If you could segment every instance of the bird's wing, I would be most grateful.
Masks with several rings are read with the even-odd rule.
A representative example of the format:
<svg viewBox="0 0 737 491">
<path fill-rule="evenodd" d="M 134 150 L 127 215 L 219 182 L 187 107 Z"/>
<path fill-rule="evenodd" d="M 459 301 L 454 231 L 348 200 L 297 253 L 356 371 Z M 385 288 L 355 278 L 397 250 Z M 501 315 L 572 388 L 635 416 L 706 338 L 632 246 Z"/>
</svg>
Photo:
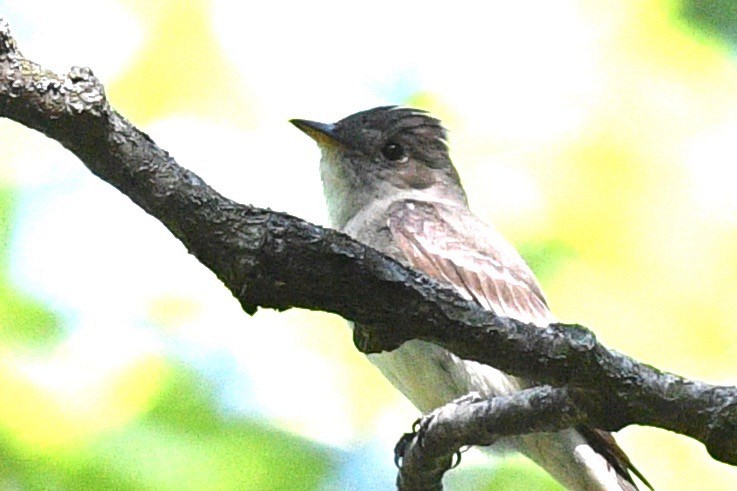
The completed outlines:
<svg viewBox="0 0 737 491">
<path fill-rule="evenodd" d="M 387 225 L 400 250 L 411 266 L 454 287 L 467 298 L 500 315 L 543 326 L 556 321 L 532 272 L 517 252 L 496 230 L 480 221 L 464 208 L 441 203 L 405 200 L 396 203 L 389 208 Z M 628 471 L 635 473 L 646 485 L 651 486 L 633 465 L 609 433 L 586 426 L 576 428 L 595 451 L 604 457 L 616 471 L 623 489 L 637 489 Z"/>
<path fill-rule="evenodd" d="M 394 204 L 389 211 L 388 226 L 400 249 L 411 266 L 439 280 L 454 286 L 462 295 L 499 315 L 545 326 L 554 321 L 537 281 L 527 265 L 512 246 L 494 229 L 478 220 L 465 209 L 437 203 L 406 200 Z"/>
</svg>

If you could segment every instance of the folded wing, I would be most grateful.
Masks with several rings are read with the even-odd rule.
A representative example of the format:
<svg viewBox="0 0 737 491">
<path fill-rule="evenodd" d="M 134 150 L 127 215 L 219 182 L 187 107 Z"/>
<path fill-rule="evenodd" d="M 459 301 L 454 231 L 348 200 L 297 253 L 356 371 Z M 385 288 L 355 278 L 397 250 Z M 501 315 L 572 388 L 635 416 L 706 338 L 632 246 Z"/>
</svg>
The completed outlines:
<svg viewBox="0 0 737 491">
<path fill-rule="evenodd" d="M 537 280 L 527 265 L 517 252 L 496 230 L 480 221 L 464 208 L 446 203 L 406 200 L 393 204 L 389 211 L 387 225 L 402 253 L 413 267 L 456 288 L 462 295 L 497 314 L 544 327 L 555 320 L 548 307 Z M 622 489 L 637 489 L 629 472 L 633 472 L 647 484 L 609 433 L 583 425 L 578 430 L 594 450 L 606 459 L 610 466 L 616 470 Z"/>
</svg>

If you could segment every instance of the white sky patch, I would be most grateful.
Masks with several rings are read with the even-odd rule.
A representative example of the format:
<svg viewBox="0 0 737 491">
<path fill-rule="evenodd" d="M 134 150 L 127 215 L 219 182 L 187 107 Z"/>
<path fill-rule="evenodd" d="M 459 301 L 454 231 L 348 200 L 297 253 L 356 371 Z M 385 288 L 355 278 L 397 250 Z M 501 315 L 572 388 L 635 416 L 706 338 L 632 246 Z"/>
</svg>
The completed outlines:
<svg viewBox="0 0 737 491">
<path fill-rule="evenodd" d="M 391 2 L 383 0 L 360 5 L 333 2 L 309 2 L 289 5 L 288 11 L 278 2 L 256 4 L 215 1 L 214 22 L 223 47 L 241 71 L 249 90 L 258 96 L 264 117 L 298 117 L 330 121 L 378 104 L 397 101 L 378 100 L 371 88 L 397 78 L 397 74 L 412 73 L 422 90 L 434 92 L 469 125 L 502 141 L 554 140 L 580 126 L 588 105 L 581 101 L 596 97 L 601 44 L 597 25 L 581 14 L 579 2 L 507 2 L 454 4 L 452 8 L 439 8 L 425 2 Z"/>
<path fill-rule="evenodd" d="M 695 204 L 707 215 L 721 219 L 726 217 L 737 225 L 737 120 L 733 120 L 694 137 L 686 142 L 683 151 L 684 163 L 689 173 L 691 194 Z"/>
<path fill-rule="evenodd" d="M 222 309 L 208 308 L 199 319 L 177 333 L 177 338 L 202 353 L 227 353 L 236 368 L 228 372 L 229 378 L 220 382 L 226 408 L 247 413 L 259 412 L 281 427 L 315 440 L 333 445 L 344 446 L 355 441 L 357 433 L 351 414 L 350 396 L 341 392 L 339 380 L 342 376 L 335 364 L 321 353 L 307 347 L 304 338 L 316 335 L 300 322 L 303 318 L 299 312 L 282 313 L 260 310 L 255 317 L 246 317 L 234 301 L 229 305 L 219 302 Z M 208 303 L 210 308 L 219 304 L 211 299 Z"/>
<path fill-rule="evenodd" d="M 526 165 L 522 154 L 506 152 L 498 155 L 485 155 L 487 162 L 476 164 L 472 161 L 461 177 L 468 196 L 471 209 L 481 218 L 506 234 L 514 233 L 516 237 L 533 236 L 540 233 L 542 225 L 548 221 L 549 211 L 549 204 L 540 188 L 540 184 Z"/>
<path fill-rule="evenodd" d="M 33 187 L 73 180 L 89 174 L 89 170 L 85 168 L 81 161 L 57 142 L 37 132 L 3 118 L 0 122 L 0 145 L 4 151 L 2 166 L 9 169 L 8 175 L 11 185 L 21 187 Z"/>
<path fill-rule="evenodd" d="M 3 14 L 9 22 L 23 53 L 31 59 L 42 62 L 43 66 L 61 73 L 66 73 L 71 66 L 91 66 L 96 76 L 104 81 L 112 81 L 127 65 L 126 61 L 135 54 L 143 39 L 143 32 L 134 16 L 120 2 L 113 0 L 65 0 L 61 2 L 17 0 L 5 0 Z"/>
<path fill-rule="evenodd" d="M 166 292 L 182 295 L 198 287 L 186 285 L 195 278 L 202 277 L 201 267 L 186 253 L 182 245 L 159 223 L 131 204 L 128 199 L 90 174 L 39 186 L 23 188 L 19 200 L 11 245 L 11 273 L 15 284 L 57 307 L 75 306 L 86 311 L 104 313 L 143 310 L 150 296 Z"/>
<path fill-rule="evenodd" d="M 493 165 L 472 165 L 468 167 L 474 172 L 464 184 L 469 194 L 483 196 L 485 204 L 489 205 L 498 214 L 502 215 L 511 214 L 519 214 L 524 215 L 534 212 L 544 212 L 545 203 L 537 183 L 527 168 L 521 165 L 517 165 L 513 162 L 508 164 L 498 162 Z"/>
<path fill-rule="evenodd" d="M 167 149 L 181 165 L 195 172 L 214 188 L 227 197 L 243 203 L 291 213 L 306 219 L 325 223 L 326 211 L 319 174 L 320 153 L 316 144 L 285 119 L 278 121 L 261 121 L 253 130 L 233 126 L 213 124 L 205 120 L 192 118 L 171 118 L 157 122 L 145 130 L 163 148 Z"/>
<path fill-rule="evenodd" d="M 117 319 L 108 315 L 100 318 L 87 317 L 79 322 L 76 330 L 55 348 L 52 356 L 40 358 L 16 358 L 16 367 L 33 383 L 58 399 L 60 404 L 83 409 L 91 400 L 106 396 L 110 377 L 120 374 L 147 355 L 161 355 L 161 345 L 151 333 L 138 329 L 132 329 L 125 319 Z"/>
</svg>

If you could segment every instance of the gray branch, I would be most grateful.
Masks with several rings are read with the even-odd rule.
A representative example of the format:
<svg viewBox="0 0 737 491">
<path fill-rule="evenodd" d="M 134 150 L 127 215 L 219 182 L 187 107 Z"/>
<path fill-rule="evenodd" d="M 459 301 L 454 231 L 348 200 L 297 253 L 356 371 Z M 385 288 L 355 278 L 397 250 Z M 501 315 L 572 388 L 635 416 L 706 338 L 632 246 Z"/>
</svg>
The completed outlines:
<svg viewBox="0 0 737 491">
<path fill-rule="evenodd" d="M 502 437 L 545 431 L 552 432 L 578 425 L 587 421 L 587 416 L 575 402 L 583 396 L 583 390 L 540 386 L 524 390 L 508 396 L 500 396 L 488 399 L 474 392 L 438 408 L 416 422 L 412 432 L 404 435 L 395 448 L 395 460 L 401 463 L 396 487 L 401 491 L 416 490 L 442 490 L 442 475 L 458 463 L 462 448 L 469 445 L 490 446 Z"/>
<path fill-rule="evenodd" d="M 76 155 L 93 173 L 119 190 L 157 219 L 204 265 L 216 274 L 250 315 L 259 307 L 282 310 L 295 307 L 332 312 L 369 327 L 355 333 L 357 347 L 367 353 L 394 349 L 409 339 L 421 339 L 437 343 L 463 358 L 492 365 L 509 373 L 568 389 L 567 395 L 586 391 L 586 398 L 573 398 L 578 408 L 570 414 L 584 415 L 589 425 L 615 431 L 629 424 L 651 425 L 688 435 L 704 443 L 712 457 L 733 465 L 737 464 L 737 387 L 710 385 L 666 373 L 603 347 L 589 329 L 576 325 L 553 324 L 544 329 L 496 316 L 461 298 L 454 291 L 333 230 L 322 228 L 286 214 L 239 204 L 219 194 L 194 173 L 178 165 L 170 155 L 108 105 L 103 86 L 88 68 L 72 68 L 67 75 L 57 75 L 28 60 L 19 52 L 6 23 L 0 20 L 0 115 L 47 135 Z M 502 435 L 508 427 L 519 433 L 540 430 L 538 419 L 526 417 L 538 412 L 519 408 L 518 419 L 497 416 L 520 402 L 517 396 L 492 401 L 495 410 L 476 420 L 480 426 L 462 423 L 465 444 L 480 444 L 477 434 Z M 562 417 L 553 427 L 566 427 L 573 421 Z M 411 451 L 404 462 L 415 462 Z"/>
</svg>

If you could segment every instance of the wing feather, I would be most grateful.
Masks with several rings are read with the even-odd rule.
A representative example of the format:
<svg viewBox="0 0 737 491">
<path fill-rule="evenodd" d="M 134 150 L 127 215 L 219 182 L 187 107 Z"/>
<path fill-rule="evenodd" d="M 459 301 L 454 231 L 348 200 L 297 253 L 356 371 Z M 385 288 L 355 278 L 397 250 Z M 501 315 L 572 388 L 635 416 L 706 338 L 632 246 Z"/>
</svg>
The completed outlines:
<svg viewBox="0 0 737 491">
<path fill-rule="evenodd" d="M 495 230 L 476 219 L 467 212 L 462 215 L 453 215 L 453 211 L 462 212 L 436 203 L 408 201 L 399 202 L 390 210 L 388 222 L 389 229 L 404 256 L 412 266 L 439 280 L 451 285 L 467 298 L 498 314 L 543 326 L 554 321 L 536 279 L 526 264 L 516 252 Z"/>
</svg>

